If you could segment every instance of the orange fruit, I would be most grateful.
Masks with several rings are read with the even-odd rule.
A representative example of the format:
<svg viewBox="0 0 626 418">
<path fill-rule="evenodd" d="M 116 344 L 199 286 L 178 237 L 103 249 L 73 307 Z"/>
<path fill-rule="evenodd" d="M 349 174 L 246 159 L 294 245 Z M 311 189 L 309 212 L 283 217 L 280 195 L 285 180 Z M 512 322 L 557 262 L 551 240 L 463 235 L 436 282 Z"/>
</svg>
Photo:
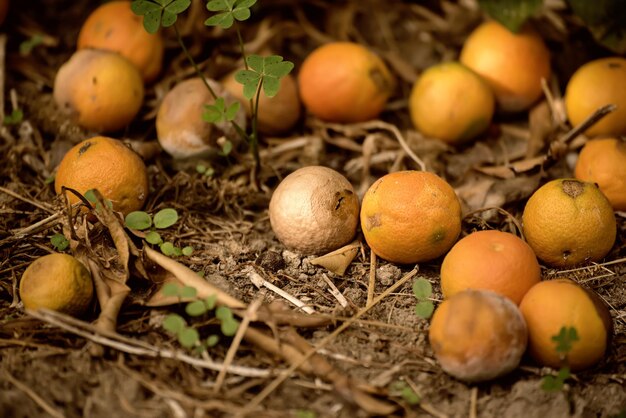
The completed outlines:
<svg viewBox="0 0 626 418">
<path fill-rule="evenodd" d="M 77 49 L 89 48 L 109 50 L 119 53 L 135 65 L 139 70 L 146 82 L 154 81 L 161 69 L 164 51 L 164 44 L 160 34 L 151 34 L 146 31 L 143 25 L 143 17 L 136 15 L 131 9 L 131 1 L 111 1 L 96 8 L 88 17 L 83 24 L 78 35 Z"/>
<path fill-rule="evenodd" d="M 518 366 L 527 346 L 527 330 L 525 322 L 519 309 L 511 300 L 489 290 L 477 290 L 467 289 L 443 301 L 434 312 L 429 329 L 429 341 L 437 360 L 444 371 L 459 379 L 472 382 L 489 380 L 511 372 Z"/>
<path fill-rule="evenodd" d="M 527 25 L 523 27 L 519 33 L 514 33 L 495 21 L 487 21 L 478 26 L 469 36 L 463 46 L 460 57 L 461 62 L 484 78 L 491 87 L 495 95 L 498 106 L 505 112 L 516 112 L 526 110 L 542 96 L 541 78 L 549 80 L 551 72 L 550 53 L 543 40 L 537 32 Z"/>
<path fill-rule="evenodd" d="M 25 269 L 20 282 L 19 293 L 25 309 L 35 310 L 41 308 L 45 308 L 65 313 L 70 315 L 79 316 L 85 312 L 90 305 L 93 295 L 93 284 L 90 273 L 82 263 L 70 255 L 59 253 L 54 253 L 37 258 Z"/>
<path fill-rule="evenodd" d="M 523 298 L 520 308 L 528 327 L 529 335 L 529 351 L 532 357 L 541 365 L 556 368 L 560 367 L 563 363 L 561 356 L 556 349 L 556 344 L 552 337 L 558 335 L 562 327 L 575 327 L 579 340 L 573 342 L 572 347 L 567 356 L 567 361 L 573 372 L 590 367 L 602 359 L 608 347 L 613 328 L 610 312 L 599 296 L 568 279 L 557 279 L 542 282 L 532 287 Z"/>
<path fill-rule="evenodd" d="M 595 183 L 607 198 L 615 210 L 626 211 L 626 143 L 624 139 L 620 137 L 616 138 L 599 138 L 588 141 L 580 151 L 573 175 L 580 180 Z"/>
<path fill-rule="evenodd" d="M 534 192 L 528 200 L 522 215 L 523 231 L 528 244 L 532 247 L 538 258 L 550 265 L 557 267 L 568 267 L 591 261 L 599 261 L 612 249 L 616 236 L 616 222 L 613 209 L 607 199 L 595 184 L 572 179 L 557 179 L 547 183 Z"/>
<path fill-rule="evenodd" d="M 445 256 L 441 268 L 441 285 L 443 296 L 448 298 L 466 289 L 484 289 L 493 291 L 510 299 L 516 304 L 520 303 L 525 293 L 541 279 L 540 266 L 532 249 L 525 241 L 513 234 L 495 230 L 486 230 L 472 233 L 458 241 Z"/>
<path fill-rule="evenodd" d="M 626 134 L 626 59 L 622 57 L 610 57 L 591 61 L 581 66 L 572 76 L 568 82 L 565 93 L 565 107 L 570 123 L 575 126 L 582 122 L 600 107 L 610 104 L 616 105 L 617 109 L 606 116 L 585 131 L 586 136 L 615 135 L 621 135 Z"/>
<path fill-rule="evenodd" d="M 350 182 L 340 173 L 330 168 L 321 166 L 307 166 L 294 171 L 282 180 L 273 193 L 269 205 L 269 216 L 271 227 L 280 242 L 289 248 L 303 254 L 322 254 L 337 249 L 353 240 L 357 229 L 359 218 L 359 200 Z"/>
<path fill-rule="evenodd" d="M 122 56 L 114 52 L 102 50 L 83 49 L 74 53 L 68 62 L 62 65 L 55 76 L 53 96 L 58 106 L 76 120 L 77 124 L 92 131 L 105 132 L 116 131 L 125 127 L 133 120 L 139 111 L 143 102 L 144 94 L 144 87 L 142 78 L 138 70 L 132 63 Z"/>
<path fill-rule="evenodd" d="M 131 212 L 142 208 L 148 195 L 148 179 L 147 172 L 144 162 L 135 152 L 120 141 L 107 137 L 97 136 L 78 143 L 65 154 L 58 168 L 55 179 L 55 190 L 57 194 L 62 193 L 62 186 L 74 189 L 84 195 L 89 189 L 97 189 L 104 197 L 112 202 L 113 209 L 121 212 L 125 215 Z M 67 195 L 71 204 L 78 202 L 78 198 L 68 191 Z"/>
<path fill-rule="evenodd" d="M 258 108 L 258 128 L 260 132 L 272 135 L 284 134 L 292 128 L 300 118 L 301 114 L 301 104 L 297 88 L 297 83 L 294 77 L 290 73 L 280 79 L 280 88 L 278 92 L 275 96 L 270 98 L 262 91 L 259 99 Z M 246 99 L 243 93 L 243 85 L 235 80 L 235 71 L 222 78 L 221 82 L 226 90 L 239 100 L 248 115 L 251 115 L 250 104 L 250 100 Z"/>
<path fill-rule="evenodd" d="M 332 42 L 319 47 L 309 54 L 302 63 L 298 77 L 298 84 L 302 102 L 307 110 L 322 120 L 331 122 L 348 123 L 365 121 L 378 117 L 395 87 L 395 80 L 385 64 L 379 57 L 362 45 L 350 42 Z"/>
<path fill-rule="evenodd" d="M 443 179 L 435 174 L 427 172 L 408 170 L 388 174 L 380 178 L 369 187 L 362 200 L 360 217 L 362 230 L 369 246 L 377 255 L 389 261 L 403 264 L 414 263 L 435 259 L 449 250 L 457 239 L 461 229 L 461 206 L 453 188 Z"/>
<path fill-rule="evenodd" d="M 426 136 L 440 139 L 448 143 L 459 144 L 474 138 L 485 131 L 488 127 L 493 116 L 495 103 L 493 93 L 483 79 L 471 70 L 458 62 L 447 62 L 430 67 L 420 76 L 414 85 L 409 100 L 409 106 L 411 118 L 416 128 Z"/>
</svg>

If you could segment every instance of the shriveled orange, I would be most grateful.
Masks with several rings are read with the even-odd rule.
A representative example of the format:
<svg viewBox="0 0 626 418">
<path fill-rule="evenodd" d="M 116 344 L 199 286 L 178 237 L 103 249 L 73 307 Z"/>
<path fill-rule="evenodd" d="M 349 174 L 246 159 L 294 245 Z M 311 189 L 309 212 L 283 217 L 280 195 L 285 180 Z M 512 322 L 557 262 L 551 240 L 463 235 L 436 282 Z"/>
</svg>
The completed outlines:
<svg viewBox="0 0 626 418">
<path fill-rule="evenodd" d="M 626 58 L 620 57 L 609 57 L 591 61 L 578 68 L 567 83 L 565 94 L 565 106 L 568 118 L 571 124 L 575 126 L 582 122 L 600 107 L 610 104 L 616 105 L 617 109 L 606 116 L 585 131 L 586 135 L 590 137 L 604 135 L 626 135 Z"/>
<path fill-rule="evenodd" d="M 306 109 L 320 119 L 331 122 L 348 123 L 365 121 L 378 117 L 395 87 L 395 79 L 385 64 L 378 56 L 362 45 L 350 42 L 333 42 L 321 46 L 308 55 L 302 63 L 298 77 L 298 86 L 302 101 Z"/>
<path fill-rule="evenodd" d="M 452 186 L 436 174 L 420 171 L 408 170 L 388 174 L 380 178 L 370 186 L 363 198 L 360 213 L 361 227 L 366 240 L 371 249 L 379 256 L 391 262 L 406 264 L 432 260 L 446 253 L 456 241 L 461 229 L 461 205 Z"/>
<path fill-rule="evenodd" d="M 569 279 L 557 279 L 539 283 L 529 290 L 523 299 L 520 308 L 528 327 L 529 337 L 529 351 L 532 357 L 541 365 L 556 368 L 560 367 L 563 363 L 561 356 L 556 350 L 556 345 L 552 337 L 559 334 L 562 327 L 575 328 L 579 339 L 573 342 L 572 347 L 567 356 L 567 361 L 571 369 L 575 371 L 588 368 L 602 359 L 608 347 L 613 329 L 612 319 L 609 310 L 600 297 L 592 291 L 584 288 Z"/>
<path fill-rule="evenodd" d="M 444 371 L 462 380 L 473 382 L 489 380 L 507 374 L 517 367 L 527 347 L 528 331 L 520 310 L 510 299 L 491 291 L 482 289 L 467 289 L 443 301 L 434 312 L 429 329 L 429 341 L 437 360 Z"/>
<path fill-rule="evenodd" d="M 161 70 L 164 52 L 164 44 L 160 33 L 152 34 L 148 33 L 143 26 L 143 17 L 136 15 L 131 9 L 131 1 L 112 1 L 101 5 L 90 14 L 83 24 L 78 35 L 77 49 L 90 48 L 103 49 L 116 52 L 125 57 L 137 67 L 146 82 L 153 81 Z"/>
<path fill-rule="evenodd" d="M 559 267 L 568 267 L 591 261 L 599 261 L 612 249 L 616 236 L 616 221 L 613 209 L 605 196 L 595 184 L 574 179 L 556 179 L 547 183 L 534 192 L 528 200 L 524 209 L 522 217 L 524 234 L 528 243 L 533 249 L 539 259 L 552 266 Z"/>
<path fill-rule="evenodd" d="M 79 316 L 86 311 L 90 304 L 93 296 L 93 284 L 90 273 L 82 263 L 72 256 L 60 253 L 54 253 L 37 258 L 27 267 L 22 276 L 19 289 L 20 296 L 25 308 L 35 310 L 41 308 L 45 308 L 65 313 L 70 315 Z"/>
<path fill-rule="evenodd" d="M 410 115 L 414 125 L 420 132 L 429 137 L 437 138 L 451 144 L 460 144 L 473 139 L 488 128 L 494 113 L 495 102 L 493 93 L 490 88 L 481 77 L 465 66 L 457 62 L 446 62 L 428 68 L 418 79 L 414 85 L 409 100 Z"/>
<path fill-rule="evenodd" d="M 527 291 L 541 279 L 540 267 L 535 254 L 532 249 L 525 241 L 513 234 L 495 230 L 486 230 L 472 233 L 458 241 L 445 256 L 441 268 L 441 285 L 443 296 L 447 298 L 467 289 L 484 289 L 491 290 L 508 298 L 518 305 Z"/>
<path fill-rule="evenodd" d="M 63 186 L 74 189 L 83 194 L 89 190 L 96 189 L 107 199 L 111 201 L 114 210 L 121 212 L 125 215 L 131 212 L 142 208 L 148 195 L 148 179 L 146 167 L 142 159 L 131 149 L 119 140 L 102 136 L 97 136 L 78 143 L 65 154 L 58 168 L 55 180 L 55 191 L 60 195 Z M 70 203 L 78 203 L 78 198 L 72 193 L 67 192 Z"/>
<path fill-rule="evenodd" d="M 493 90 L 499 107 L 506 112 L 516 112 L 525 110 L 542 96 L 541 78 L 549 79 L 551 73 L 550 52 L 540 35 L 529 25 L 524 26 L 518 33 L 513 33 L 496 21 L 487 21 L 476 28 L 468 37 L 461 51 L 460 61 L 483 77 Z"/>
<path fill-rule="evenodd" d="M 626 139 L 619 137 L 608 137 L 595 139 L 588 141 L 580 151 L 574 172 L 575 177 L 580 180 L 595 183 L 607 198 L 615 210 L 626 211 Z"/>
</svg>

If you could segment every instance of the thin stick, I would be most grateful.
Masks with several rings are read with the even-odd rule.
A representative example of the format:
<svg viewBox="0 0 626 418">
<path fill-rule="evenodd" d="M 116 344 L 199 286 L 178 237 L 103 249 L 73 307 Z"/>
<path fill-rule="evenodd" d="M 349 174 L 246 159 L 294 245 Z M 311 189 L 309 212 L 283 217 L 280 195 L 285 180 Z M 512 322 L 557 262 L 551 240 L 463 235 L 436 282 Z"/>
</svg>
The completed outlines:
<svg viewBox="0 0 626 418">
<path fill-rule="evenodd" d="M 30 388 L 21 382 L 11 375 L 8 371 L 4 370 L 3 374 L 4 374 L 7 380 L 11 383 L 18 389 L 25 393 L 29 397 L 41 408 L 48 414 L 55 418 L 64 418 L 65 416 L 62 412 L 56 409 L 51 406 L 42 398 L 35 392 Z"/>
<path fill-rule="evenodd" d="M 345 308 L 349 305 L 347 300 L 325 273 L 322 273 L 322 277 L 329 287 L 330 287 L 331 291 L 330 291 L 332 295 L 336 298 L 340 305 Z"/>
<path fill-rule="evenodd" d="M 3 121 L 6 115 L 5 112 L 5 104 L 4 100 L 5 86 L 5 62 L 6 50 L 7 34 L 1 34 L 0 37 L 0 120 Z"/>
<path fill-rule="evenodd" d="M 266 280 L 252 269 L 250 269 L 248 273 L 248 277 L 257 288 L 265 287 L 275 293 L 282 297 L 304 311 L 304 312 L 308 314 L 312 314 L 316 313 L 315 309 L 309 306 L 294 296 L 283 290 L 274 285 Z"/>
<path fill-rule="evenodd" d="M 319 342 L 318 345 L 312 348 L 302 355 L 299 361 L 293 363 L 288 369 L 284 370 L 268 385 L 248 403 L 243 411 L 244 415 L 258 407 L 262 401 L 281 385 L 293 372 L 310 358 L 320 349 L 324 347 L 373 307 L 390 294 L 416 275 L 418 271 L 418 265 L 416 267 L 395 283 L 375 299 L 372 304 L 363 308 L 347 321 L 343 323 L 334 331 Z"/>
<path fill-rule="evenodd" d="M 248 307 L 235 335 L 224 360 L 223 367 L 218 374 L 213 390 L 214 393 L 219 393 L 225 379 L 229 367 L 232 363 L 238 349 L 252 318 L 261 305 L 263 300 L 262 296 L 253 301 Z"/>
<path fill-rule="evenodd" d="M 16 193 L 4 187 L 0 186 L 0 192 L 2 192 L 11 196 L 17 199 L 30 204 L 51 214 L 55 213 L 56 212 L 52 209 L 32 200 L 27 199 Z"/>
<path fill-rule="evenodd" d="M 471 390 L 470 397 L 470 405 L 469 418 L 476 418 L 477 416 L 477 397 L 478 391 L 477 387 L 473 387 Z"/>
<path fill-rule="evenodd" d="M 45 309 L 41 309 L 36 311 L 27 310 L 28 314 L 38 319 L 51 324 L 80 336 L 94 342 L 126 353 L 156 358 L 157 357 L 168 358 L 178 360 L 191 365 L 219 372 L 225 367 L 224 364 L 192 357 L 180 352 L 173 350 L 160 349 L 143 342 L 136 344 L 130 338 L 124 338 L 125 342 L 121 342 L 117 341 L 113 338 L 106 336 L 90 324 L 75 320 L 70 322 L 79 323 L 83 329 L 66 322 L 66 316 L 57 312 Z M 267 378 L 273 374 L 270 370 L 250 368 L 242 366 L 231 365 L 226 368 L 229 373 L 247 377 L 256 377 Z"/>
<path fill-rule="evenodd" d="M 369 279 L 366 306 L 370 306 L 373 300 L 376 281 L 376 276 L 377 258 L 375 253 L 372 249 L 371 251 L 369 277 Z"/>
</svg>

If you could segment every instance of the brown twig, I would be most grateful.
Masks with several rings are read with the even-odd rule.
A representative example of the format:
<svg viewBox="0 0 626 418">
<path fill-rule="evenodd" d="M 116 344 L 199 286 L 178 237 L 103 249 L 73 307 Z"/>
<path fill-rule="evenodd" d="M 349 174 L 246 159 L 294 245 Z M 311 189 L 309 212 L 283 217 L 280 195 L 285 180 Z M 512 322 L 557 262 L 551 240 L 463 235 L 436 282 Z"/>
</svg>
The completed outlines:
<svg viewBox="0 0 626 418">
<path fill-rule="evenodd" d="M 7 381 L 14 385 L 18 389 L 23 392 L 29 397 L 41 408 L 48 414 L 54 418 L 64 418 L 65 416 L 62 412 L 56 409 L 46 402 L 45 400 L 29 387 L 18 380 L 13 376 L 6 370 L 4 370 L 3 373 Z"/>
</svg>

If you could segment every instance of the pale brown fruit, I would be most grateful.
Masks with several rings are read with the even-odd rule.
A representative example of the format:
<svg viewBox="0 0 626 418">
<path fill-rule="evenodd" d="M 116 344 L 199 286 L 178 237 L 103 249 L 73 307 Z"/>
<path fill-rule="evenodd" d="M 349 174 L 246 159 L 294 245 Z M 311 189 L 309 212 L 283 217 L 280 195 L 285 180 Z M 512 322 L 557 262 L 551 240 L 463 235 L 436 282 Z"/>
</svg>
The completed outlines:
<svg viewBox="0 0 626 418">
<path fill-rule="evenodd" d="M 359 220 L 359 201 L 350 182 L 342 174 L 328 167 L 316 166 L 309 166 L 298 169 L 283 179 L 274 192 L 269 205 L 269 214 L 271 226 L 279 241 L 290 249 L 306 255 L 322 254 L 337 249 L 353 240 Z"/>
<path fill-rule="evenodd" d="M 216 141 L 224 136 L 234 144 L 240 143 L 240 138 L 230 122 L 209 123 L 202 118 L 206 105 L 210 105 L 216 102 L 200 77 L 195 77 L 181 82 L 172 88 L 165 96 L 160 106 L 156 119 L 157 138 L 163 149 L 174 158 L 178 159 L 207 156 L 215 153 L 220 149 Z M 224 97 L 227 106 L 235 102 L 235 98 L 223 88 L 222 84 L 210 79 L 206 80 L 218 97 Z M 245 130 L 245 113 L 241 107 L 234 119 Z"/>
</svg>

